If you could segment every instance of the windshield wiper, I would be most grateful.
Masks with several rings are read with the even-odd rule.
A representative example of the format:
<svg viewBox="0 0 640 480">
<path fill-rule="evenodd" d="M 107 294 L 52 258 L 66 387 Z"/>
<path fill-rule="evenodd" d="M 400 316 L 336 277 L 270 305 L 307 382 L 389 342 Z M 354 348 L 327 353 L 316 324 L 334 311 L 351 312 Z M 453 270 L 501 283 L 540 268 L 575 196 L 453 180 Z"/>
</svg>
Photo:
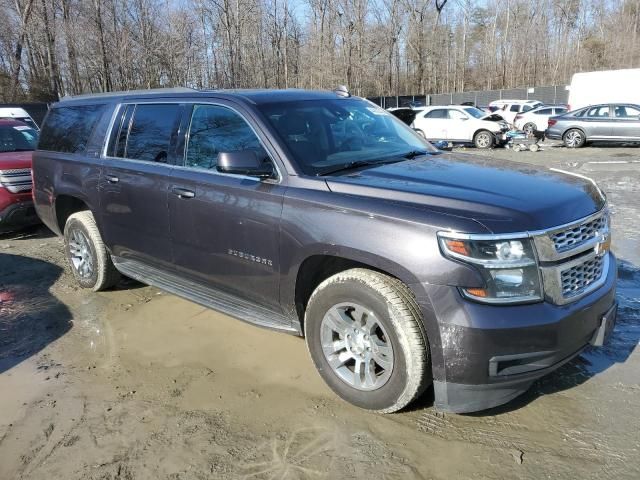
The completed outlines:
<svg viewBox="0 0 640 480">
<path fill-rule="evenodd" d="M 423 150 L 413 150 L 415 151 L 410 151 L 402 155 L 403 158 L 408 159 L 413 159 L 420 156 L 429 155 L 436 155 L 442 153 L 438 151 L 434 152 L 431 152 Z"/>
<path fill-rule="evenodd" d="M 351 170 L 364 167 L 371 166 L 375 166 L 396 163 L 404 161 L 400 159 L 392 159 L 394 160 L 380 161 L 365 161 L 361 160 L 352 162 L 338 166 L 329 168 L 325 170 L 321 171 L 316 174 L 318 176 L 322 176 Z"/>
</svg>

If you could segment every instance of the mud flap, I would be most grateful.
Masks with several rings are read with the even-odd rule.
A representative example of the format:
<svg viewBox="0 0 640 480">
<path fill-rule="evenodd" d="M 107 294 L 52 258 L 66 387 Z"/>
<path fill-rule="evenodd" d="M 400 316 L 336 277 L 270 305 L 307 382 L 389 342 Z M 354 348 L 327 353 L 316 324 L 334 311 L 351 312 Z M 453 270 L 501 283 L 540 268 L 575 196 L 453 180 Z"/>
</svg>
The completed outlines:
<svg viewBox="0 0 640 480">
<path fill-rule="evenodd" d="M 591 345 L 599 347 L 603 346 L 610 336 L 614 328 L 617 314 L 617 303 L 614 304 L 601 318 L 600 326 L 596 330 L 590 341 Z"/>
</svg>

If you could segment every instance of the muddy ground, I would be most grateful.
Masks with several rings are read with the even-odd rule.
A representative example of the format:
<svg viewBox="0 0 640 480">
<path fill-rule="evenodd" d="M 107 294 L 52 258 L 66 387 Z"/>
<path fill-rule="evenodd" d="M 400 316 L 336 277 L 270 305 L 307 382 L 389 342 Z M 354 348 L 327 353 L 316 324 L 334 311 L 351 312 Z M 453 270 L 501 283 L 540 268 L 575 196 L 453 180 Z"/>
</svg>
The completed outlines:
<svg viewBox="0 0 640 480">
<path fill-rule="evenodd" d="M 613 213 L 614 249 L 620 258 L 618 296 L 620 307 L 618 323 L 610 344 L 602 350 L 591 350 L 553 374 L 539 381 L 527 394 L 504 407 L 473 415 L 438 414 L 431 405 L 432 391 L 409 411 L 389 416 L 373 415 L 344 403 L 331 393 L 314 370 L 302 339 L 257 328 L 135 282 L 122 283 L 116 290 L 94 294 L 77 288 L 63 258 L 61 241 L 42 228 L 0 238 L 0 479 L 129 479 L 326 478 L 415 479 L 519 478 L 640 479 L 640 263 L 640 148 L 592 148 L 570 151 L 563 148 L 548 148 L 539 153 L 500 151 L 481 153 L 568 170 L 595 178 L 608 194 Z"/>
</svg>

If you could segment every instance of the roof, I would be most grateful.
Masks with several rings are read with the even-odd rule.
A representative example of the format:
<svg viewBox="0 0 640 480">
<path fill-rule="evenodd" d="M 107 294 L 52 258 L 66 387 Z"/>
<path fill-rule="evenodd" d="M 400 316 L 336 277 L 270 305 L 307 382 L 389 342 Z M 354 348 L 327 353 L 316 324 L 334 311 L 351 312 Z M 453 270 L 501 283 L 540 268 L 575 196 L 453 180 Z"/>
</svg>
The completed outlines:
<svg viewBox="0 0 640 480">
<path fill-rule="evenodd" d="M 330 99 L 335 100 L 344 98 L 331 91 L 324 91 L 293 89 L 238 89 L 216 90 L 201 90 L 182 87 L 176 88 L 114 92 L 81 95 L 70 97 L 65 97 L 58 103 L 86 103 L 103 100 L 108 101 L 124 101 L 133 99 L 174 98 L 218 98 L 239 99 L 249 103 L 258 104 L 277 102 Z"/>
<path fill-rule="evenodd" d="M 29 116 L 27 112 L 22 108 L 16 107 L 0 107 L 0 118 L 9 117 L 17 117 L 21 118 Z"/>
</svg>

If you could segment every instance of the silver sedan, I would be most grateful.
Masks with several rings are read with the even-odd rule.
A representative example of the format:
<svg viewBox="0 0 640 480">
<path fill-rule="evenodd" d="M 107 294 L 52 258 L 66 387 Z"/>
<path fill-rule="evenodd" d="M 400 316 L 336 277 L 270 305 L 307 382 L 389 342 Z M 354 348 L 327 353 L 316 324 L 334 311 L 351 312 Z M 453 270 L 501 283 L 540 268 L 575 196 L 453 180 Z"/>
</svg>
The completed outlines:
<svg viewBox="0 0 640 480">
<path fill-rule="evenodd" d="M 568 148 L 579 148 L 592 141 L 613 142 L 640 142 L 640 105 L 632 104 L 601 104 L 587 107 L 567 113 L 563 115 L 550 118 L 548 122 L 548 127 L 545 134 L 547 138 L 552 139 L 562 140 Z"/>
</svg>

